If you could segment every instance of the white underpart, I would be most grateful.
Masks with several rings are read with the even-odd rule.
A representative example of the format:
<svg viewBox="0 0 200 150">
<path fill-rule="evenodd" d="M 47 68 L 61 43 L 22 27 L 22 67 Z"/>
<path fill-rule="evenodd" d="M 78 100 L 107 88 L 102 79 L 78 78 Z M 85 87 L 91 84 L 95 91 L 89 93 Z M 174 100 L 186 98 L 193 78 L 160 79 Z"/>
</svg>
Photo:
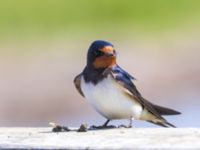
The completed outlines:
<svg viewBox="0 0 200 150">
<path fill-rule="evenodd" d="M 109 76 L 101 81 L 95 85 L 92 82 L 86 83 L 83 77 L 81 79 L 81 88 L 85 96 L 87 101 L 102 115 L 108 119 L 128 119 L 132 118 L 136 119 L 140 119 L 140 118 L 142 114 L 142 107 L 137 101 L 133 99 L 129 96 L 124 93 L 123 88 L 124 87 L 120 86 L 109 74 Z"/>
</svg>

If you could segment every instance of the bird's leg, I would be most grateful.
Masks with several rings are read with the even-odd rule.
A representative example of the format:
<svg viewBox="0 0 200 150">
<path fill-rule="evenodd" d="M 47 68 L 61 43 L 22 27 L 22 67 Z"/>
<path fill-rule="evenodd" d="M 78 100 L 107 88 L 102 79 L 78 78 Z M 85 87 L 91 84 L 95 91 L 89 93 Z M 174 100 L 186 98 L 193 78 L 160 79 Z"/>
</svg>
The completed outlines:
<svg viewBox="0 0 200 150">
<path fill-rule="evenodd" d="M 129 124 L 128 128 L 132 128 L 132 123 L 134 119 L 131 117 L 129 120 Z"/>
<path fill-rule="evenodd" d="M 108 118 L 106 121 L 102 126 L 103 127 L 107 127 L 107 126 L 110 121 Z"/>
<path fill-rule="evenodd" d="M 129 120 L 129 125 L 127 126 L 128 125 L 123 125 L 123 124 L 118 127 L 121 128 L 132 128 L 132 123 L 134 119 L 132 116 Z"/>
</svg>

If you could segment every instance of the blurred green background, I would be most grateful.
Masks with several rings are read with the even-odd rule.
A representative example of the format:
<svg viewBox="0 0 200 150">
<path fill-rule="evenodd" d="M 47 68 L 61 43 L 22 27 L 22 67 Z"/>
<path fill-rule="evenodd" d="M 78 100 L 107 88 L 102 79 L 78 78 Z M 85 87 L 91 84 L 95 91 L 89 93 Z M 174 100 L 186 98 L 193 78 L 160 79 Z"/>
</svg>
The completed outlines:
<svg viewBox="0 0 200 150">
<path fill-rule="evenodd" d="M 6 0 L 0 2 L 0 35 L 2 39 L 8 36 L 22 37 L 27 36 L 53 36 L 59 34 L 70 34 L 70 36 L 81 36 L 79 33 L 89 32 L 91 34 L 108 33 L 115 33 L 115 35 L 110 35 L 111 37 L 119 34 L 132 33 L 136 32 L 149 33 L 153 33 L 161 32 L 172 29 L 175 30 L 194 25 L 199 26 L 200 7 L 200 1 L 196 0 L 139 0 L 126 0 L 122 1 L 108 0 L 95 1 L 87 0 L 79 0 L 75 1 L 71 0 L 40 0 L 12 0 L 4 1 Z"/>
<path fill-rule="evenodd" d="M 104 0 L 98 1 L 84 0 L 2 0 L 0 3 L 0 84 L 0 120 L 1 126 L 47 126 L 49 121 L 54 121 L 65 124 L 76 126 L 83 122 L 87 122 L 91 124 L 96 124 L 104 122 L 104 119 L 95 112 L 78 94 L 73 86 L 72 82 L 75 75 L 81 72 L 85 65 L 87 49 L 92 41 L 99 39 L 108 40 L 114 44 L 119 54 L 119 64 L 139 79 L 135 83 L 146 98 L 153 102 L 183 111 L 183 115 L 169 118 L 173 123 L 183 127 L 196 126 L 200 126 L 200 119 L 194 119 L 190 117 L 200 113 L 197 107 L 199 105 L 200 75 L 200 29 L 200 0 L 125 0 L 121 1 L 115 0 Z M 146 123 L 137 122 L 138 126 L 152 126 Z"/>
</svg>

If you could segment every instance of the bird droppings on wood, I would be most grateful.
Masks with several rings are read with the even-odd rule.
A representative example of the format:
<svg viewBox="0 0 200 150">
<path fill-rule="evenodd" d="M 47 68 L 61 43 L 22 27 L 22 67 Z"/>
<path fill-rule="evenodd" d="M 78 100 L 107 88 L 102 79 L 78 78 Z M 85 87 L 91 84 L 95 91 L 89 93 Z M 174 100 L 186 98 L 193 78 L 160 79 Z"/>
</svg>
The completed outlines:
<svg viewBox="0 0 200 150">
<path fill-rule="evenodd" d="M 86 124 L 81 124 L 80 128 L 76 131 L 81 132 L 87 132 L 88 130 L 88 125 Z"/>
<path fill-rule="evenodd" d="M 53 127 L 52 132 L 67 132 L 72 131 L 66 126 L 62 126 L 52 122 L 50 122 L 49 125 Z"/>
<path fill-rule="evenodd" d="M 52 132 L 67 132 L 72 131 L 83 132 L 87 132 L 88 130 L 88 125 L 86 124 L 81 124 L 79 128 L 80 129 L 68 129 L 70 128 L 66 126 L 62 126 L 52 122 L 50 122 L 49 125 L 53 127 Z"/>
</svg>

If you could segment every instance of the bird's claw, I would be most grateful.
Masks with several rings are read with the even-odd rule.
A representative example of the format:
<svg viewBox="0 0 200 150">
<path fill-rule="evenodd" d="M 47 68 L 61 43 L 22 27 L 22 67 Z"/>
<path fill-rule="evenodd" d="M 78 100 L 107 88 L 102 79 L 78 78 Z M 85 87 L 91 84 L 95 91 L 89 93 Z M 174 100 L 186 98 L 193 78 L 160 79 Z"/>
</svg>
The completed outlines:
<svg viewBox="0 0 200 150">
<path fill-rule="evenodd" d="M 125 125 L 121 124 L 123 125 L 119 125 L 118 128 L 132 128 L 132 126 L 128 125 L 129 126 Z"/>
<path fill-rule="evenodd" d="M 110 129 L 115 128 L 117 127 L 113 125 L 105 126 L 98 126 L 92 125 L 92 127 L 91 125 L 89 129 Z"/>
</svg>

